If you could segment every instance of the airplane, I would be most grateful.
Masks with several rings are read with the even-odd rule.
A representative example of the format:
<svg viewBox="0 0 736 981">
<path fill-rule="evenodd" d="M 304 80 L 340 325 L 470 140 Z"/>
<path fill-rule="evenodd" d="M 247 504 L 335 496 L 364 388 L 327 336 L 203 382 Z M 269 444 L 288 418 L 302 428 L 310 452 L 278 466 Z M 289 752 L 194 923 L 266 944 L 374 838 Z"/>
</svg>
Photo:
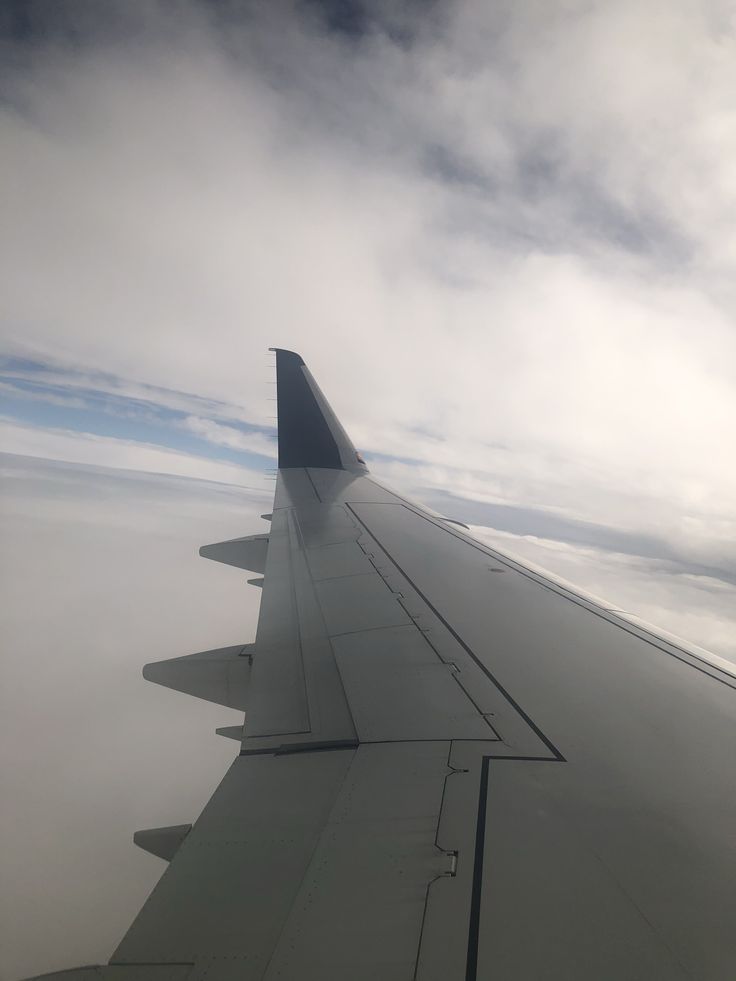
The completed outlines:
<svg viewBox="0 0 736 981">
<path fill-rule="evenodd" d="M 168 862 L 165 872 L 107 964 L 45 974 L 60 981 L 546 981 L 725 981 L 736 976 L 736 670 L 475 540 L 466 528 L 390 490 L 371 475 L 299 354 L 277 348 L 278 473 L 269 532 L 204 546 L 200 555 L 254 574 L 263 595 L 255 641 L 146 665 L 144 678 L 246 713 L 244 725 L 217 731 L 238 741 L 239 753 L 196 823 L 138 831 L 134 842 Z"/>
</svg>

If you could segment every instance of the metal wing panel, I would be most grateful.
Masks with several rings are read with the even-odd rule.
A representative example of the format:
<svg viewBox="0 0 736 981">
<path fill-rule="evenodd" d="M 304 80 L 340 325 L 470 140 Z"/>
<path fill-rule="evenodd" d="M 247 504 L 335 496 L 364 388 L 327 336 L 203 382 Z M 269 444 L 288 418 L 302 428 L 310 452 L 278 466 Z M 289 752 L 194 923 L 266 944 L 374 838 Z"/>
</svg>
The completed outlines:
<svg viewBox="0 0 736 981">
<path fill-rule="evenodd" d="M 190 962 L 198 965 L 197 979 L 208 972 L 216 977 L 262 978 L 354 757 L 354 749 L 324 753 L 278 756 L 238 756 L 111 959 L 112 964 Z"/>
<path fill-rule="evenodd" d="M 732 763 L 736 749 L 736 703 L 727 677 L 697 669 L 672 652 L 624 630 L 607 618 L 509 566 L 499 575 L 489 550 L 406 506 L 358 503 L 350 506 L 395 568 L 397 588 L 403 577 L 416 596 L 473 655 L 556 751 L 544 761 L 502 759 L 486 749 L 455 742 L 451 762 L 473 772 L 480 790 L 474 845 L 474 925 L 469 930 L 466 966 L 469 977 L 485 977 L 498 968 L 505 977 L 559 977 L 726 978 L 734 963 L 734 942 L 727 910 L 736 908 L 736 800 Z M 457 895 L 461 882 L 440 883 L 430 896 L 427 922 L 436 922 L 434 907 L 442 893 Z M 459 870 L 474 835 L 466 824 L 458 828 Z M 435 978 L 431 942 L 421 970 Z M 493 721 L 504 743 L 507 735 L 502 716 Z M 452 918 L 458 902 L 447 904 L 440 919 Z M 529 927 L 541 923 L 529 944 Z M 449 797 L 442 818 L 453 809 Z"/>
<path fill-rule="evenodd" d="M 454 856 L 443 851 L 436 842 L 437 826 L 446 780 L 453 778 L 447 762 L 449 743 L 429 742 L 417 746 L 411 743 L 360 745 L 314 855 L 265 978 L 269 981 L 286 978 L 301 981 L 349 978 L 353 981 L 402 981 L 413 977 L 421 937 L 427 892 L 432 882 L 453 872 Z"/>
<path fill-rule="evenodd" d="M 296 744 L 442 739 L 497 739 L 491 721 L 469 693 L 455 661 L 444 661 L 407 610 L 402 592 L 394 587 L 374 560 L 376 544 L 346 504 L 304 498 L 304 484 L 291 471 L 278 474 L 277 497 L 288 500 L 281 483 L 298 488 L 297 504 L 275 509 L 252 676 L 252 694 L 243 747 L 247 752 Z M 296 660 L 302 673 L 300 726 L 288 725 L 292 717 L 279 711 L 278 694 L 296 693 Z M 349 487 L 362 478 L 348 477 Z"/>
<path fill-rule="evenodd" d="M 273 514 L 265 577 L 250 684 L 254 693 L 248 712 L 248 731 L 253 736 L 310 732 L 309 708 L 305 686 L 303 652 L 300 640 L 300 629 L 292 566 L 292 544 L 289 512 L 281 509 Z"/>
<path fill-rule="evenodd" d="M 305 770 L 333 754 L 356 754 L 312 837 L 311 852 L 271 884 L 267 870 L 280 867 L 237 848 L 216 863 L 217 876 L 249 877 L 259 893 L 274 888 L 280 897 L 279 935 L 243 977 L 294 978 L 369 977 L 472 980 L 499 972 L 508 978 L 724 978 L 733 951 L 725 910 L 733 900 L 735 800 L 722 784 L 736 749 L 732 689 L 612 622 L 573 596 L 569 596 L 363 476 L 323 470 L 279 475 L 261 614 L 251 683 L 242 759 L 259 759 L 265 767 L 286 757 Z M 428 753 L 438 766 L 415 790 L 429 810 L 417 825 L 403 813 L 396 798 L 398 785 L 410 786 Z M 278 707 L 299 678 L 299 728 Z M 372 803 L 375 822 L 353 809 L 355 799 Z M 188 881 L 196 876 L 177 853 L 172 864 Z M 412 887 L 406 893 L 395 876 L 397 861 Z M 177 956 L 202 959 L 186 945 Z M 374 951 L 378 934 L 391 940 Z"/>
<path fill-rule="evenodd" d="M 394 743 L 339 750 L 239 757 L 179 849 L 166 872 L 111 960 L 114 965 L 186 962 L 196 966 L 192 978 L 272 979 L 375 978 L 390 980 L 411 977 L 417 957 L 429 883 L 452 871 L 455 856 L 445 853 L 435 841 L 446 779 L 451 775 L 448 742 L 428 742 L 421 745 Z"/>
<path fill-rule="evenodd" d="M 243 746 L 246 751 L 254 752 L 308 740 L 335 743 L 356 742 L 357 738 L 307 559 L 303 530 L 298 519 L 298 509 L 283 508 L 274 510 L 271 537 L 252 673 L 253 707 L 248 714 Z M 309 551 L 320 552 L 324 538 L 332 548 L 336 536 L 356 539 L 359 530 L 344 508 L 338 508 L 338 517 L 326 509 L 322 521 L 315 513 L 313 504 L 306 505 L 308 537 L 315 547 Z"/>
<path fill-rule="evenodd" d="M 323 580 L 373 573 L 374 568 L 363 550 L 353 541 L 326 544 L 308 549 L 306 555 L 309 565 L 309 569 L 312 581 L 316 583 Z"/>
<path fill-rule="evenodd" d="M 736 751 L 736 712 L 729 677 L 655 637 L 626 629 L 613 613 L 484 547 L 453 527 L 363 477 L 322 471 L 309 471 L 316 492 L 325 503 L 345 505 L 363 528 L 358 543 L 411 621 L 447 664 L 454 664 L 465 688 L 501 738 L 496 743 L 453 740 L 452 765 L 466 770 L 474 792 L 472 806 L 459 778 L 447 794 L 441 817 L 446 846 L 458 849 L 457 877 L 432 886 L 425 915 L 434 928 L 425 933 L 417 977 L 486 977 L 498 966 L 507 977 L 586 977 L 727 978 L 735 949 L 724 910 L 734 908 L 736 812 L 732 760 Z M 331 639 L 360 739 L 373 739 L 372 726 L 389 721 L 391 738 L 403 738 L 390 687 L 402 654 L 382 663 L 386 635 L 407 628 L 358 629 L 336 636 Z M 358 644 L 366 665 L 373 649 L 376 674 L 352 678 L 341 646 Z M 406 716 L 418 723 L 423 711 L 409 699 Z M 345 598 L 358 589 L 362 576 L 339 588 Z M 544 924 L 529 943 L 530 922 Z M 416 699 L 429 709 L 429 689 Z M 401 670 L 410 671 L 410 643 Z M 436 941 L 440 926 L 453 940 Z M 441 711 L 433 717 L 441 733 Z"/>
<path fill-rule="evenodd" d="M 406 626 L 379 628 L 339 635 L 332 638 L 333 648 L 360 742 L 438 739 L 498 739 L 488 719 L 479 712 L 457 680 L 457 668 L 441 660 L 412 623 Z"/>
</svg>

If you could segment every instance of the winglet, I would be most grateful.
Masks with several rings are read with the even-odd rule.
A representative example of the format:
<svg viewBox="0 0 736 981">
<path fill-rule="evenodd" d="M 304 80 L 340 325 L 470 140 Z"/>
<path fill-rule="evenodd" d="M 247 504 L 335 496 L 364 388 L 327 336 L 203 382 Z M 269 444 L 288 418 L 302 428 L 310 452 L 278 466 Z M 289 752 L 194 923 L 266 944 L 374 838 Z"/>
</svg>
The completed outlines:
<svg viewBox="0 0 736 981">
<path fill-rule="evenodd" d="M 278 348 L 272 348 L 276 355 L 278 418 L 278 468 L 320 468 L 344 470 L 362 473 L 368 470 L 299 354 Z"/>
</svg>

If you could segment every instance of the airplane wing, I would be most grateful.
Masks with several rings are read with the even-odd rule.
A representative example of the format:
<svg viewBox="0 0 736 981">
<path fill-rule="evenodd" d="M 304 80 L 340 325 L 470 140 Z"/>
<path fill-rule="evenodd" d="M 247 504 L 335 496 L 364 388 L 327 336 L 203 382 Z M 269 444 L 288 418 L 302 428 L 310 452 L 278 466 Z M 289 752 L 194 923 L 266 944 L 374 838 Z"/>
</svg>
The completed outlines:
<svg viewBox="0 0 736 981">
<path fill-rule="evenodd" d="M 717 664 L 474 540 L 463 528 L 385 488 L 370 475 L 299 355 L 277 349 L 279 467 L 270 533 L 205 546 L 202 555 L 254 573 L 263 593 L 256 642 L 147 665 L 144 674 L 152 681 L 245 711 L 245 725 L 223 731 L 240 742 L 239 755 L 195 824 L 137 832 L 136 841 L 170 864 L 107 965 L 53 975 L 71 981 L 390 981 L 730 979 L 736 976 L 736 677 Z"/>
</svg>

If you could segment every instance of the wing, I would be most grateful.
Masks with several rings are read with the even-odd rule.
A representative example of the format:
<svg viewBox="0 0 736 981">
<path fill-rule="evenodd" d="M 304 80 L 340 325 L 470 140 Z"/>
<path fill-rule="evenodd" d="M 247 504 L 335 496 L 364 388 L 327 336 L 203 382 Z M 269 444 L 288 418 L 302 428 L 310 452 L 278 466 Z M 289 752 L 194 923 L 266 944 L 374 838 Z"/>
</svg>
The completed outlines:
<svg viewBox="0 0 736 981">
<path fill-rule="evenodd" d="M 203 555 L 261 575 L 263 593 L 256 642 L 147 666 L 149 679 L 245 711 L 246 725 L 223 731 L 240 741 L 240 753 L 196 824 L 138 832 L 136 841 L 170 863 L 108 965 L 64 976 L 173 981 L 333 981 L 455 981 L 479 979 L 727 979 L 736 960 L 733 914 L 736 907 L 735 677 L 713 663 L 477 542 L 457 525 L 383 488 L 368 472 L 299 356 L 278 350 L 279 469 L 270 534 L 205 547 Z"/>
</svg>

